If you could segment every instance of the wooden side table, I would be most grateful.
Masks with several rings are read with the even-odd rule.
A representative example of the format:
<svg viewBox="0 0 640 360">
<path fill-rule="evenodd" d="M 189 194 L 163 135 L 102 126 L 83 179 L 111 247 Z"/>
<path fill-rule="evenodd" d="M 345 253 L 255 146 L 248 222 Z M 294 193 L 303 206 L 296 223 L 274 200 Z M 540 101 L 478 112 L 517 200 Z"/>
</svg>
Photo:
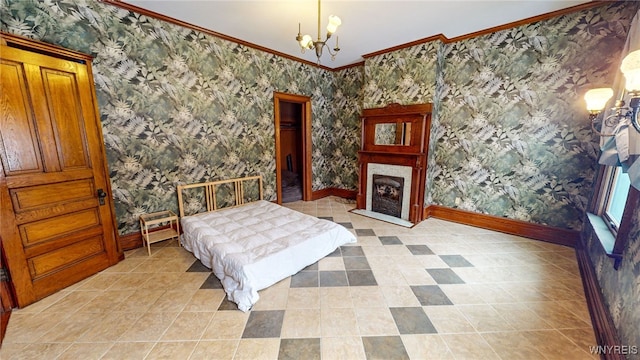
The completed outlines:
<svg viewBox="0 0 640 360">
<path fill-rule="evenodd" d="M 168 210 L 167 211 L 163 211 L 140 215 L 140 225 L 143 243 L 143 247 L 146 244 L 148 250 L 149 256 L 151 255 L 150 244 L 168 239 L 177 238 L 179 246 L 180 244 L 180 233 L 178 217 L 176 214 Z"/>
</svg>

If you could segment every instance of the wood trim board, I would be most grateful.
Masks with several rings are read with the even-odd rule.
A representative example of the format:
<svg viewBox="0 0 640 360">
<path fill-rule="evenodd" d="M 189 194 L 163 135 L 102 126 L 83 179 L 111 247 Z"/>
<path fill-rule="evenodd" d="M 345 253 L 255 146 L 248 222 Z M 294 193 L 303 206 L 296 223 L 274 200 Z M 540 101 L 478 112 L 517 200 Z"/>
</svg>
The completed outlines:
<svg viewBox="0 0 640 360">
<path fill-rule="evenodd" d="M 580 237 L 580 232 L 573 230 L 559 228 L 500 217 L 436 205 L 431 205 L 425 208 L 424 218 L 432 217 L 444 220 L 455 222 L 510 234 L 529 238 L 571 247 L 575 247 Z"/>
</svg>

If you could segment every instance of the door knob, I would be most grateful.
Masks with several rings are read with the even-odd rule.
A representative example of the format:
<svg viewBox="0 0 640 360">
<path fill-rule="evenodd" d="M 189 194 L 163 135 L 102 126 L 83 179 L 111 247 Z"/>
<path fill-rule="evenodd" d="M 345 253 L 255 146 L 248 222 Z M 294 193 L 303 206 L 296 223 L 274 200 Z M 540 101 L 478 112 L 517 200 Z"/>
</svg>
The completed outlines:
<svg viewBox="0 0 640 360">
<path fill-rule="evenodd" d="M 105 199 L 107 195 L 107 193 L 102 190 L 104 189 L 98 189 L 97 192 L 97 194 L 100 206 L 101 205 L 105 205 Z"/>
</svg>

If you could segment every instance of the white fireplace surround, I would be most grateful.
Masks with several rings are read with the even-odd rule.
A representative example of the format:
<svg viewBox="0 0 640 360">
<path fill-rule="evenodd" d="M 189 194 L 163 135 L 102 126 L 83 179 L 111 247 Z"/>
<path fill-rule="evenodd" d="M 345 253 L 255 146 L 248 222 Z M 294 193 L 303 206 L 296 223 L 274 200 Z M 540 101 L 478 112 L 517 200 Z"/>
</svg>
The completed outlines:
<svg viewBox="0 0 640 360">
<path fill-rule="evenodd" d="M 404 183 L 402 201 L 401 214 L 400 218 L 408 221 L 409 217 L 412 173 L 412 167 L 408 166 L 393 165 L 376 163 L 369 163 L 367 173 L 366 202 L 366 210 L 372 212 L 373 180 L 373 175 L 382 175 L 387 176 L 400 177 L 404 179 Z"/>
</svg>

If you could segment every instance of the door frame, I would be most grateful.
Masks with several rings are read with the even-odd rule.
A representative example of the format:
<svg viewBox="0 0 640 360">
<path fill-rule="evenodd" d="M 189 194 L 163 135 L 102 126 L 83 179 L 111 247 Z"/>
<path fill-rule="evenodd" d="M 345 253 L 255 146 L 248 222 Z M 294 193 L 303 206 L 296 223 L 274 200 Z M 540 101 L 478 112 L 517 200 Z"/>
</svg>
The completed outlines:
<svg viewBox="0 0 640 360">
<path fill-rule="evenodd" d="M 312 144 L 311 131 L 312 117 L 311 98 L 307 96 L 284 93 L 274 91 L 274 113 L 276 172 L 276 183 L 277 203 L 282 205 L 282 177 L 281 173 L 282 169 L 281 153 L 280 118 L 280 101 L 299 104 L 303 105 L 301 124 L 301 129 L 302 135 L 301 142 L 303 154 L 302 155 L 302 198 L 303 201 L 312 201 Z"/>
</svg>

